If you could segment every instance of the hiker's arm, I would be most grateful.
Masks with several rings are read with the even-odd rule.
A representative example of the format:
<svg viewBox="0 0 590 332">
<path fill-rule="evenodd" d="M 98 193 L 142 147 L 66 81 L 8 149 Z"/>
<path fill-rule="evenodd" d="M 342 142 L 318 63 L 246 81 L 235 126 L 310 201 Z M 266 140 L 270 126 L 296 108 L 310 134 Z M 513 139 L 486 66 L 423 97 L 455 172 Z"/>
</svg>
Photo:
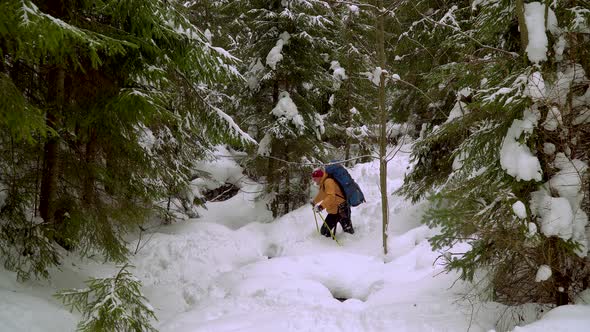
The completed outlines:
<svg viewBox="0 0 590 332">
<path fill-rule="evenodd" d="M 311 203 L 313 204 L 311 205 L 315 205 L 321 200 L 320 198 L 320 194 L 318 191 L 318 193 L 314 198 Z"/>
<path fill-rule="evenodd" d="M 312 205 L 316 205 L 324 200 L 325 196 L 320 190 L 313 200 L 312 201 Z"/>
</svg>

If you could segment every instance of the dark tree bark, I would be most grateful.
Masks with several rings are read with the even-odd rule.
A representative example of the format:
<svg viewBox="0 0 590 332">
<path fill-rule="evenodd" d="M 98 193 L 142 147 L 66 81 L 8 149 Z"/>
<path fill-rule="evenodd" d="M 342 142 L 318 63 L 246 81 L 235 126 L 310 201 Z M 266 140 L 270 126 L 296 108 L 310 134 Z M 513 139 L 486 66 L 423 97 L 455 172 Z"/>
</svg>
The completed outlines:
<svg viewBox="0 0 590 332">
<path fill-rule="evenodd" d="M 41 183 L 39 213 L 46 223 L 55 223 L 55 215 L 57 198 L 58 182 L 58 177 L 60 169 L 59 160 L 59 139 L 58 135 L 51 135 L 48 139 L 44 146 L 43 159 L 43 167 Z M 65 98 L 64 80 L 65 82 L 65 70 L 61 68 L 53 68 L 49 73 L 49 82 L 51 82 L 49 90 L 49 98 L 52 104 L 46 115 L 46 124 L 57 132 L 59 128 L 59 116 L 62 112 Z"/>
</svg>

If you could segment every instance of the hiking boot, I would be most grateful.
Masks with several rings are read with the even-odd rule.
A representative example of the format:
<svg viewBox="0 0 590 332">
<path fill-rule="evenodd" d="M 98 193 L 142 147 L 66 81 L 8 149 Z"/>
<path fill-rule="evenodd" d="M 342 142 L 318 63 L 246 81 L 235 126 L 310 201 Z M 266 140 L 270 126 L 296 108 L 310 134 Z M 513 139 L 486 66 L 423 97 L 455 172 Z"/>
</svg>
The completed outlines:
<svg viewBox="0 0 590 332">
<path fill-rule="evenodd" d="M 332 214 L 328 214 L 323 225 L 322 226 L 320 232 L 323 235 L 327 237 L 332 237 L 332 232 L 335 236 L 336 228 L 338 221 L 337 215 Z"/>
<path fill-rule="evenodd" d="M 345 220 L 341 220 L 340 223 L 344 232 L 351 234 L 354 234 L 354 229 L 350 220 L 351 219 L 343 219 Z"/>
<path fill-rule="evenodd" d="M 320 230 L 321 235 L 325 236 L 326 237 L 330 238 L 331 236 L 330 230 L 324 225 L 323 225 Z"/>
</svg>

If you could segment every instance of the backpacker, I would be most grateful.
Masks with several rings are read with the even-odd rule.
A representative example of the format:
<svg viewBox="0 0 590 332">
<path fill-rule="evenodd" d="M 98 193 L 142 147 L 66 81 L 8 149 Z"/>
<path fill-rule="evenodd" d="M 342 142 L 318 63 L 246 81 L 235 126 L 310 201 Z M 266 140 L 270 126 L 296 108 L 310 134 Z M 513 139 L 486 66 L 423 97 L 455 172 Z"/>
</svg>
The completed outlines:
<svg viewBox="0 0 590 332">
<path fill-rule="evenodd" d="M 336 163 L 338 161 L 332 161 L 329 165 L 325 167 L 325 171 L 327 172 L 329 177 L 333 178 L 339 186 L 341 190 L 344 194 L 348 205 L 353 207 L 357 206 L 365 201 L 364 195 L 356 182 L 352 178 L 346 169 L 340 164 Z"/>
</svg>

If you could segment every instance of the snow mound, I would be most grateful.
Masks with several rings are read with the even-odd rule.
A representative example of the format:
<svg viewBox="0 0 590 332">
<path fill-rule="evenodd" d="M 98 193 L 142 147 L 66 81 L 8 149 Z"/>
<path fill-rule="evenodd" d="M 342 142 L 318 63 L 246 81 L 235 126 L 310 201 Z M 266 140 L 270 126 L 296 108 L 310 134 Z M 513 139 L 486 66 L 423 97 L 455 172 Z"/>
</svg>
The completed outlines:
<svg viewBox="0 0 590 332">
<path fill-rule="evenodd" d="M 565 305 L 556 308 L 548 312 L 538 321 L 523 327 L 515 327 L 514 332 L 543 332 L 547 331 L 570 332 L 580 332 L 588 330 L 588 317 L 590 317 L 590 306 L 576 305 Z"/>
</svg>

